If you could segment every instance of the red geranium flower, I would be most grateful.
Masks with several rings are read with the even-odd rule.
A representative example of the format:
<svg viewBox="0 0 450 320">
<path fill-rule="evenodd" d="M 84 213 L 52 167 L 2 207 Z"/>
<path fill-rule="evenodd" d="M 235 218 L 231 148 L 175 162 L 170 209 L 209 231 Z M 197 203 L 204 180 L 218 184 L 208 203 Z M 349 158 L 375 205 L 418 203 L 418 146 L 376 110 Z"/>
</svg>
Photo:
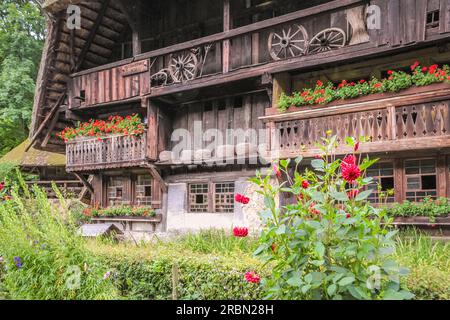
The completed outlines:
<svg viewBox="0 0 450 320">
<path fill-rule="evenodd" d="M 359 82 L 360 84 L 364 84 L 366 81 L 363 79 L 362 78 Z"/>
<path fill-rule="evenodd" d="M 236 237 L 247 237 L 249 232 L 247 227 L 235 227 L 233 230 L 233 235 Z"/>
<path fill-rule="evenodd" d="M 320 86 L 318 87 L 323 86 L 323 82 L 319 80 L 317 82 L 317 86 Z"/>
<path fill-rule="evenodd" d="M 235 196 L 235 200 L 236 202 L 244 204 L 248 204 L 250 200 L 249 198 L 244 196 L 240 194 L 236 194 Z"/>
<path fill-rule="evenodd" d="M 361 171 L 359 167 L 354 164 L 347 164 L 342 167 L 342 176 L 346 181 L 351 183 L 352 182 L 359 178 L 361 175 Z"/>
<path fill-rule="evenodd" d="M 303 180 L 302 183 L 302 187 L 305 189 L 307 189 L 309 186 L 310 185 L 308 181 L 307 180 Z"/>
<path fill-rule="evenodd" d="M 248 271 L 250 272 L 246 272 L 245 277 L 245 279 L 247 282 L 256 284 L 260 283 L 261 278 L 260 277 L 257 273 L 253 271 Z"/>
<path fill-rule="evenodd" d="M 414 71 L 417 67 L 421 66 L 420 65 L 419 61 L 415 61 L 413 65 L 411 65 L 411 71 Z"/>
<path fill-rule="evenodd" d="M 391 71 L 390 69 L 387 73 L 388 75 L 392 75 L 393 73 L 392 69 Z"/>
</svg>

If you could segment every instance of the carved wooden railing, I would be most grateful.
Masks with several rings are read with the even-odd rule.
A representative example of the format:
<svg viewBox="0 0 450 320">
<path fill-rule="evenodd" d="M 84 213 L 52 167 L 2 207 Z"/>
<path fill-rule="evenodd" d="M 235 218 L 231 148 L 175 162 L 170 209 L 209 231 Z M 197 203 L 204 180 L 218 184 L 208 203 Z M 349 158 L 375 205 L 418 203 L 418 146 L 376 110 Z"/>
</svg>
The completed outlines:
<svg viewBox="0 0 450 320">
<path fill-rule="evenodd" d="M 76 139 L 67 143 L 66 147 L 67 171 L 86 171 L 98 169 L 102 169 L 134 166 L 143 163 L 146 157 L 146 134 L 139 136 L 113 136 L 105 138 L 101 140 L 89 138 Z"/>
<path fill-rule="evenodd" d="M 307 110 L 299 114 L 284 114 L 262 117 L 268 124 L 271 140 L 271 150 L 274 156 L 282 158 L 292 157 L 297 155 L 312 156 L 318 152 L 317 144 L 323 137 L 327 136 L 327 131 L 331 130 L 333 135 L 337 135 L 338 141 L 343 143 L 346 137 L 359 137 L 363 136 L 368 138 L 368 143 L 364 144 L 362 152 L 387 152 L 407 150 L 450 147 L 450 100 L 444 100 L 406 105 L 394 106 L 390 103 L 380 102 L 377 107 L 377 100 L 360 103 L 332 107 L 328 113 L 326 107 L 313 110 Z M 337 153 L 345 153 L 349 151 L 342 147 Z M 361 111 L 354 111 L 356 107 L 360 107 Z M 414 98 L 412 94 L 404 99 Z M 429 96 L 432 92 L 424 94 Z M 397 103 L 401 102 L 400 98 Z"/>
</svg>

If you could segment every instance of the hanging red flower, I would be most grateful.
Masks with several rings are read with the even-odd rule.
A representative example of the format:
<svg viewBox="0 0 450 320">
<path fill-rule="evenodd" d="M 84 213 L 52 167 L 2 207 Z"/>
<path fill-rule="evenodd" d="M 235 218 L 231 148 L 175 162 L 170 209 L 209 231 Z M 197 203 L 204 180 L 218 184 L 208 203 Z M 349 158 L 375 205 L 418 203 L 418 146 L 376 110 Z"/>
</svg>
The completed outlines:
<svg viewBox="0 0 450 320">
<path fill-rule="evenodd" d="M 236 237 L 247 237 L 249 232 L 248 228 L 244 227 L 237 227 L 233 228 L 233 235 Z"/>
<path fill-rule="evenodd" d="M 260 283 L 261 278 L 260 277 L 257 273 L 253 271 L 248 271 L 250 272 L 246 272 L 245 276 L 245 280 L 249 283 L 253 283 L 256 284 Z"/>
<path fill-rule="evenodd" d="M 350 183 L 353 182 L 361 176 L 361 171 L 360 169 L 357 165 L 353 164 L 347 164 L 342 167 L 342 176 L 346 181 Z"/>
<path fill-rule="evenodd" d="M 240 194 L 236 194 L 235 196 L 235 200 L 236 202 L 244 204 L 248 204 L 250 200 L 249 198 L 244 196 Z"/>
</svg>

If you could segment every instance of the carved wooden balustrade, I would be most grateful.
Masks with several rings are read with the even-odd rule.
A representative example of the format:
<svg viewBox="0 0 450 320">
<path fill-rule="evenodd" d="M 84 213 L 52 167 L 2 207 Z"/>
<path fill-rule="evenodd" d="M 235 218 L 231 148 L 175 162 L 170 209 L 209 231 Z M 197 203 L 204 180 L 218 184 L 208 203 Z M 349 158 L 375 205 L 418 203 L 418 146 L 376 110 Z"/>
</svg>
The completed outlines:
<svg viewBox="0 0 450 320">
<path fill-rule="evenodd" d="M 89 138 L 76 139 L 67 143 L 66 147 L 67 171 L 86 171 L 98 169 L 102 169 L 135 166 L 145 162 L 146 156 L 146 134 L 139 136 L 113 136 L 105 138 L 101 140 Z"/>
<path fill-rule="evenodd" d="M 407 94 L 401 95 L 391 94 L 375 97 L 371 101 L 369 96 L 364 98 L 364 102 L 349 102 L 345 104 L 341 102 L 329 107 L 311 108 L 285 114 L 274 114 L 261 117 L 268 125 L 271 138 L 271 149 L 273 156 L 281 158 L 294 157 L 298 155 L 313 156 L 319 152 L 317 144 L 322 138 L 327 136 L 327 131 L 331 130 L 333 135 L 337 135 L 338 141 L 343 144 L 346 137 L 368 137 L 368 142 L 361 147 L 363 152 L 389 152 L 435 148 L 450 148 L 450 102 L 449 98 L 450 92 L 448 85 L 439 85 L 431 88 L 416 88 L 409 90 Z M 338 153 L 345 153 L 349 151 L 343 147 L 338 149 Z M 442 95 L 442 99 L 437 98 L 432 95 Z"/>
</svg>

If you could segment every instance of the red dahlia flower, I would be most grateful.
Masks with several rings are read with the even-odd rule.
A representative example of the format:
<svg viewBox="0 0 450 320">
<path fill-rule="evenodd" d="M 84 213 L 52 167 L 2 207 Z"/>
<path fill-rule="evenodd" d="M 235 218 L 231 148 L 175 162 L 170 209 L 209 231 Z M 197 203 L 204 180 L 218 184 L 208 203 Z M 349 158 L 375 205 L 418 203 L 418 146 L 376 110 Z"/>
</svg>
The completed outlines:
<svg viewBox="0 0 450 320">
<path fill-rule="evenodd" d="M 359 194 L 359 190 L 355 189 L 351 190 L 347 193 L 347 194 L 350 199 L 352 199 L 357 198 L 355 197 Z"/>
<path fill-rule="evenodd" d="M 361 176 L 361 171 L 359 167 L 357 165 L 353 164 L 348 164 L 342 167 L 341 165 L 342 173 L 342 177 L 348 182 L 353 182 Z"/>
<path fill-rule="evenodd" d="M 261 278 L 260 277 L 257 273 L 253 271 L 250 271 L 245 274 L 245 280 L 250 283 L 254 283 L 256 284 L 260 283 Z"/>
<path fill-rule="evenodd" d="M 235 196 L 235 200 L 236 202 L 244 204 L 248 204 L 250 200 L 249 198 L 244 196 L 240 194 L 236 194 Z"/>
<path fill-rule="evenodd" d="M 347 155 L 343 160 L 341 164 L 341 168 L 342 168 L 348 165 L 356 165 L 356 157 L 353 155 Z"/>
<path fill-rule="evenodd" d="M 249 232 L 248 228 L 244 227 L 235 227 L 233 230 L 233 235 L 236 237 L 247 237 Z"/>
</svg>

